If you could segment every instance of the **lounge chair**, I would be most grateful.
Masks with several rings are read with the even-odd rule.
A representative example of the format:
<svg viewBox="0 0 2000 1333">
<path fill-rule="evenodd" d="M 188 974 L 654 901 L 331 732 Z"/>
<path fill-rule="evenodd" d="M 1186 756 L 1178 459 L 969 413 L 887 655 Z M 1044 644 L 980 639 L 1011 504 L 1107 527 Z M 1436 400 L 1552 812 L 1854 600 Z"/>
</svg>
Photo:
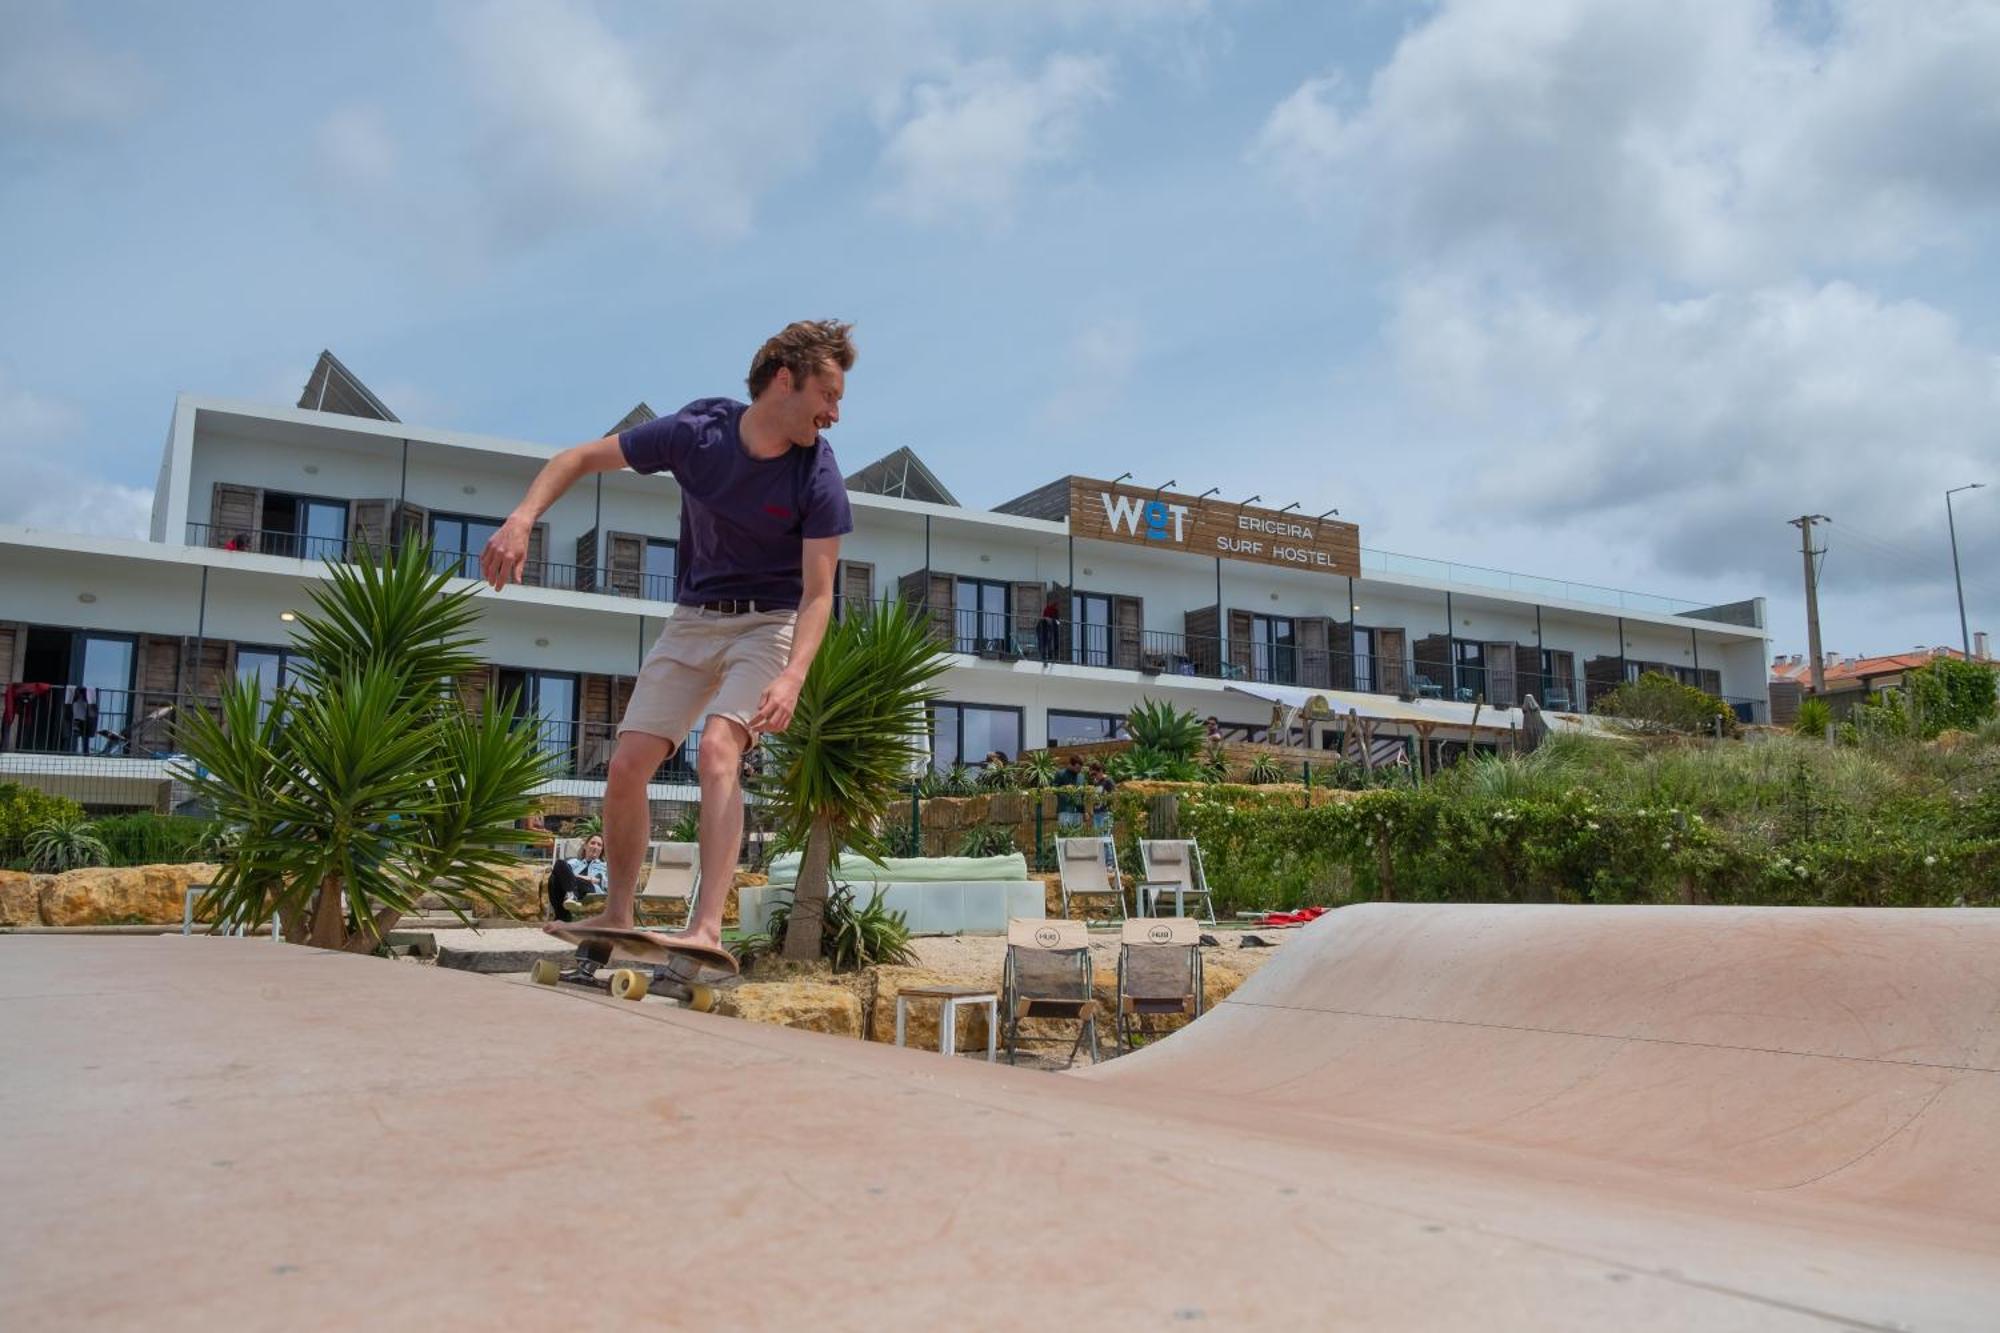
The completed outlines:
<svg viewBox="0 0 2000 1333">
<path fill-rule="evenodd" d="M 1215 921 L 1212 893 L 1206 881 L 1198 844 L 1192 840 L 1170 839 L 1140 839 L 1139 847 L 1144 879 L 1137 887 L 1138 911 L 1141 916 L 1155 916 L 1160 901 L 1171 895 L 1175 905 L 1175 916 L 1185 915 L 1187 898 L 1199 898 L 1206 907 L 1206 918 L 1212 925 Z"/>
<path fill-rule="evenodd" d="M 1099 1007 L 1093 991 L 1093 969 L 1087 929 L 1083 922 L 1017 918 L 1009 922 L 1002 997 L 1009 1063 L 1014 1064 L 1020 1043 L 1019 1026 L 1023 1019 L 1072 1021 L 1078 1024 L 1068 1063 L 1072 1066 L 1086 1034 L 1090 1040 L 1094 1064 L 1100 1059 L 1096 1020 Z"/>
<path fill-rule="evenodd" d="M 1111 897 L 1115 902 L 1118 917 L 1122 919 L 1126 914 L 1122 877 L 1116 862 L 1115 844 L 1110 836 L 1056 838 L 1063 918 L 1068 919 L 1071 913 L 1071 898 L 1079 896 Z"/>
<path fill-rule="evenodd" d="M 1193 1020 L 1202 1014 L 1204 989 L 1199 924 L 1191 918 L 1129 919 L 1123 927 L 1118 968 L 1118 1010 L 1116 1023 L 1117 1039 L 1129 1049 L 1136 1047 L 1138 1036 L 1143 1035 L 1141 1020 L 1148 1015 L 1181 1015 Z"/>
<path fill-rule="evenodd" d="M 684 906 L 683 922 L 690 921 L 699 896 L 701 875 L 699 844 L 695 842 L 658 842 L 653 844 L 650 870 L 636 897 L 635 907 L 642 908 L 649 904 L 664 905 L 678 902 Z"/>
<path fill-rule="evenodd" d="M 1418 697 L 1442 699 L 1443 695 L 1442 688 L 1426 675 L 1419 673 L 1412 675 L 1413 686 Z"/>
</svg>

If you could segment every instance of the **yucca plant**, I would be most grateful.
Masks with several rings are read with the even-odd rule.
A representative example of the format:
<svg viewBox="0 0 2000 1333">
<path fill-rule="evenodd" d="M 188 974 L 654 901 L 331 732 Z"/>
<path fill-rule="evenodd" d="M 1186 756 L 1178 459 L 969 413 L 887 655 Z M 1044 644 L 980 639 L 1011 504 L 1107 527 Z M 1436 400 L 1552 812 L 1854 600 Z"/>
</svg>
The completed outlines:
<svg viewBox="0 0 2000 1333">
<path fill-rule="evenodd" d="M 49 818 L 31 828 L 23 843 L 31 870 L 43 873 L 56 873 L 84 867 L 107 864 L 110 858 L 108 850 L 91 821 L 79 814 L 63 813 Z"/>
<path fill-rule="evenodd" d="M 1018 850 L 1013 829 L 997 824 L 985 824 L 967 830 L 957 849 L 957 855 L 963 857 L 986 857 L 1009 854 Z"/>
<path fill-rule="evenodd" d="M 785 959 L 808 960 L 820 957 L 831 859 L 843 847 L 879 862 L 885 851 L 878 829 L 891 806 L 900 803 L 912 772 L 925 758 L 926 706 L 941 693 L 934 684 L 948 664 L 942 647 L 930 636 L 928 621 L 911 614 L 901 603 L 886 599 L 833 623 L 811 665 L 789 728 L 765 739 L 767 762 L 756 783 L 780 840 L 792 840 L 804 848 L 783 948 Z"/>
<path fill-rule="evenodd" d="M 1023 755 L 1015 766 L 1015 783 L 1023 789 L 1039 789 L 1051 787 L 1059 766 L 1054 754 L 1047 750 L 1038 750 Z"/>
<path fill-rule="evenodd" d="M 435 571 L 428 549 L 412 546 L 378 564 L 327 563 L 327 582 L 310 590 L 317 611 L 300 614 L 292 641 L 300 660 L 296 680 L 267 702 L 253 678 L 224 693 L 219 720 L 200 707 L 183 708 L 180 722 L 190 765 L 189 781 L 233 834 L 207 904 L 221 917 L 258 922 L 275 917 L 286 940 L 327 949 L 368 952 L 425 893 L 436 893 L 462 921 L 471 905 L 502 911 L 521 820 L 550 765 L 533 729 L 516 726 L 510 700 L 489 700 L 481 713 L 467 713 L 454 690 L 457 678 L 485 668 L 475 652 L 473 590 L 447 591 L 450 573 Z"/>
<path fill-rule="evenodd" d="M 910 934 L 905 913 L 887 909 L 883 901 L 886 890 L 877 886 L 866 906 L 856 907 L 853 889 L 844 883 L 832 885 L 822 907 L 821 952 L 836 971 L 851 971 L 871 966 L 915 963 L 916 959 L 909 947 Z M 765 932 L 744 938 L 737 947 L 738 956 L 746 961 L 772 953 L 790 959 L 786 946 L 790 936 L 795 903 L 789 898 L 774 905 Z"/>
</svg>

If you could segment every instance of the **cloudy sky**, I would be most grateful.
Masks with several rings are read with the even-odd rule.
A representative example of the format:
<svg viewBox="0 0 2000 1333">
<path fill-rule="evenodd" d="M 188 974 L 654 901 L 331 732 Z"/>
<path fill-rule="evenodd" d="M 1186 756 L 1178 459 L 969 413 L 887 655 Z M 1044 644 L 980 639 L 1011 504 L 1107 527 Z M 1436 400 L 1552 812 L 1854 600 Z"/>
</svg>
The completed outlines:
<svg viewBox="0 0 2000 1333">
<path fill-rule="evenodd" d="M 177 390 L 292 403 L 319 349 L 329 346 L 406 420 L 562 444 L 597 435 L 642 397 L 658 408 L 739 387 L 755 343 L 796 316 L 855 319 L 862 352 L 834 444 L 850 468 L 907 443 L 969 504 L 990 505 L 1067 471 L 1099 471 L 1342 512 L 1379 548 L 1700 599 L 1770 598 L 1775 649 L 1804 647 L 1796 515 L 1830 514 L 1823 600 L 1828 649 L 1883 652 L 1958 639 L 1942 493 L 1972 480 L 1994 487 L 1956 497 L 1973 627 L 2000 631 L 2000 12 L 1993 0 L 1595 0 L 1299 0 L 633 2 L 564 0 L 181 6 L 0 0 L 0 520 L 137 533 Z"/>
</svg>

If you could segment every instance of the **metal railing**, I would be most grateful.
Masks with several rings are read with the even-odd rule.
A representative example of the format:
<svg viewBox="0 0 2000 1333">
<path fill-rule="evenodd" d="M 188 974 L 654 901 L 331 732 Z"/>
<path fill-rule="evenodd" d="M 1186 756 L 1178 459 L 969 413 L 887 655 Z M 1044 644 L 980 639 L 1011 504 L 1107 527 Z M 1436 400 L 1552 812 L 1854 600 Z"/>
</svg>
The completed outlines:
<svg viewBox="0 0 2000 1333">
<path fill-rule="evenodd" d="M 218 711 L 220 700 L 206 696 L 184 698 L 173 693 L 85 687 L 49 682 L 22 682 L 6 686 L 5 722 L 0 725 L 0 750 L 45 755 L 79 755 L 118 758 L 164 758 L 178 752 L 174 719 L 175 708 L 180 702 L 198 703 Z"/>
<path fill-rule="evenodd" d="M 1545 711 L 1587 711 L 1621 682 L 1589 677 L 1582 666 L 1568 673 L 1518 672 L 1507 666 L 1458 662 L 1410 653 L 1399 655 L 1311 649 L 1296 644 L 1146 630 L 1135 633 L 1099 622 L 1034 620 L 1025 624 L 1012 614 L 973 611 L 952 606 L 932 615 L 933 631 L 952 651 L 991 659 L 1095 666 L 1135 671 L 1147 676 L 1183 676 L 1472 703 L 1479 700 L 1492 707 L 1519 707 L 1531 694 Z M 1762 700 L 1722 695 L 1745 721 L 1761 720 Z M 1689 669 L 1677 668 L 1669 673 L 1693 683 Z M 915 604 L 920 615 L 930 611 L 924 604 Z"/>
</svg>

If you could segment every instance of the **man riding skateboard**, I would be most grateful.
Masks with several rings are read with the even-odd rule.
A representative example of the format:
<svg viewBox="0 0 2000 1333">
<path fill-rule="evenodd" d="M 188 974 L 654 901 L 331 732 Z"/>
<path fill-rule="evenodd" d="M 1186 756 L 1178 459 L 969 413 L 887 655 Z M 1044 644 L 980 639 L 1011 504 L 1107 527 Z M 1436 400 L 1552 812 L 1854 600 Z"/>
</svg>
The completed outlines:
<svg viewBox="0 0 2000 1333">
<path fill-rule="evenodd" d="M 855 354 L 847 323 L 805 320 L 791 324 L 760 347 L 749 370 L 749 404 L 725 398 L 704 399 L 620 434 L 562 450 L 547 463 L 481 555 L 482 575 L 497 591 L 521 576 L 534 523 L 577 479 L 630 466 L 637 473 L 670 472 L 682 490 L 674 611 L 646 657 L 621 724 L 607 776 L 603 815 L 609 878 L 605 910 L 573 925 L 630 928 L 651 833 L 648 784 L 659 767 L 705 717 L 697 758 L 701 797 L 699 832 L 704 892 L 685 930 L 668 938 L 712 949 L 720 947 L 720 919 L 742 840 L 742 761 L 760 733 L 784 731 L 831 616 L 839 538 L 853 529 L 844 480 L 821 432 L 834 425 Z"/>
</svg>

